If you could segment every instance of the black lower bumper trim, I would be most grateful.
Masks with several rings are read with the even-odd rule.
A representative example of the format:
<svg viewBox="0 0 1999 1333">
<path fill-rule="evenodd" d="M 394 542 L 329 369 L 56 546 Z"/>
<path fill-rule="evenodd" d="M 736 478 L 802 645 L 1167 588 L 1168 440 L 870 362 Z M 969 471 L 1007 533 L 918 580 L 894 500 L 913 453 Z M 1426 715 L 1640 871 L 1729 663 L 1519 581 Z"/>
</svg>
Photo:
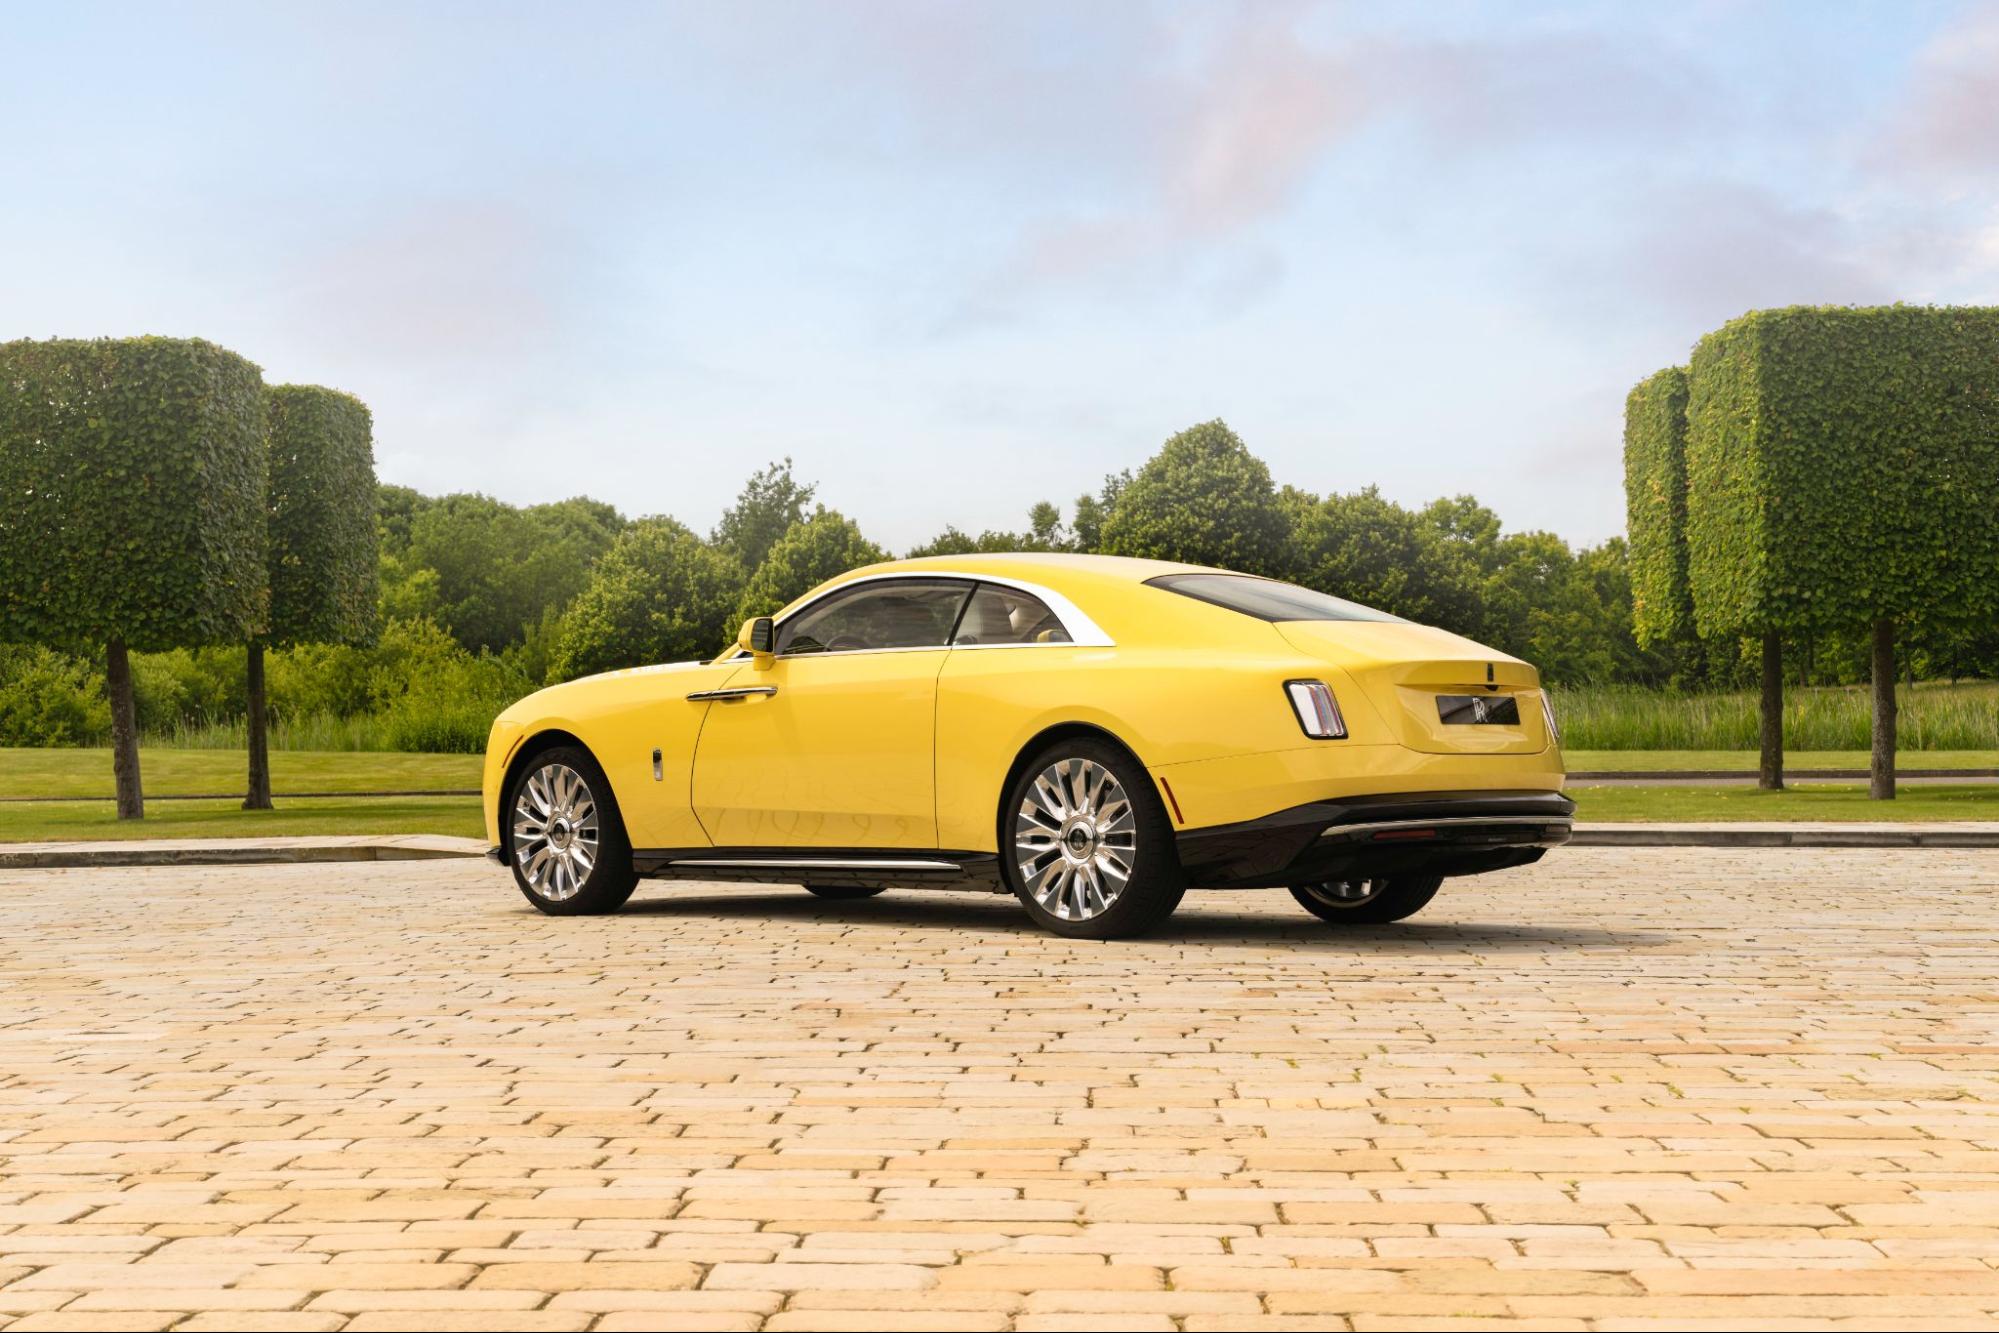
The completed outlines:
<svg viewBox="0 0 1999 1333">
<path fill-rule="evenodd" d="M 1213 888 L 1278 886 L 1365 875 L 1408 874 L 1465 875 L 1528 863 L 1570 838 L 1574 803 L 1557 793 L 1535 791 L 1405 793 L 1347 798 L 1298 806 L 1251 821 L 1180 832 L 1176 838 L 1180 859 L 1192 885 Z"/>
</svg>

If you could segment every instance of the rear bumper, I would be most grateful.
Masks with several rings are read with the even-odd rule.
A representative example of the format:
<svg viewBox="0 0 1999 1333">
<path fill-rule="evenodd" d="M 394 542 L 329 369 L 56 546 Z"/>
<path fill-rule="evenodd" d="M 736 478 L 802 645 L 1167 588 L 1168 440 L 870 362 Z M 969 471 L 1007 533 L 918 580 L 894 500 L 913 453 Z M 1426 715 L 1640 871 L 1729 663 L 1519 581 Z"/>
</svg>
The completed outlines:
<svg viewBox="0 0 1999 1333">
<path fill-rule="evenodd" d="M 1530 863 L 1571 837 L 1574 803 L 1555 792 L 1510 790 L 1425 792 L 1349 797 L 1297 806 L 1252 820 L 1180 832 L 1175 839 L 1190 885 L 1213 888 L 1266 887 L 1372 875 L 1403 874 L 1465 875 Z"/>
</svg>

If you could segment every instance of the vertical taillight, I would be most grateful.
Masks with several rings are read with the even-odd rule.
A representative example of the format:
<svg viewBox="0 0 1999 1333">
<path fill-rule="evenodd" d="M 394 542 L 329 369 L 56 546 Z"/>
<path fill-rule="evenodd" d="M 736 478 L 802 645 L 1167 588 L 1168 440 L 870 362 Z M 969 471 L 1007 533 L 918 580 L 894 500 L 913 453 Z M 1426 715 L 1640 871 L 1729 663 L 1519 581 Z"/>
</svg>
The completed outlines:
<svg viewBox="0 0 1999 1333">
<path fill-rule="evenodd" d="M 1286 682 L 1284 687 L 1301 727 L 1307 736 L 1317 739 L 1344 739 L 1347 733 L 1339 707 L 1329 687 L 1322 682 L 1314 680 L 1296 680 Z"/>
<path fill-rule="evenodd" d="M 1550 737 L 1557 746 L 1561 746 L 1561 737 L 1550 693 L 1545 688 L 1541 692 L 1541 702 L 1545 720 Z"/>
</svg>

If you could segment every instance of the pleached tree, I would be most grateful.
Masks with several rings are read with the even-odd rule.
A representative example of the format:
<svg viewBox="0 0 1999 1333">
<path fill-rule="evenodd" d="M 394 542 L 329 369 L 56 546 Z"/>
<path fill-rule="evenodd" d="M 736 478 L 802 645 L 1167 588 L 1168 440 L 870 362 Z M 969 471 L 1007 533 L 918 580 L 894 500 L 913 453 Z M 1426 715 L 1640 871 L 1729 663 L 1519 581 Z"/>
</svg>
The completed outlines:
<svg viewBox="0 0 1999 1333">
<path fill-rule="evenodd" d="M 0 343 L 0 640 L 103 654 L 110 703 L 118 815 L 142 818 L 143 798 L 129 652 L 241 641 L 263 630 L 266 617 L 264 387 L 258 366 L 202 339 L 145 338 Z"/>
<path fill-rule="evenodd" d="M 266 644 L 367 643 L 377 630 L 378 536 L 370 411 L 348 394 L 317 386 L 282 385 L 268 390 L 266 435 L 269 611 L 267 632 L 248 638 L 246 655 L 248 782 L 245 809 L 270 809 L 272 804 L 268 751 L 268 704 L 263 667 Z"/>
<path fill-rule="evenodd" d="M 1702 339 L 1691 360 L 1686 444 L 1689 584 L 1696 621 L 1702 634 L 1764 634 L 1768 662 L 1774 635 L 1863 627 L 1871 638 L 1873 697 L 1871 795 L 1884 800 L 1895 794 L 1897 632 L 1900 627 L 1977 622 L 1999 608 L 1999 308 L 1799 307 L 1751 312 Z"/>
</svg>

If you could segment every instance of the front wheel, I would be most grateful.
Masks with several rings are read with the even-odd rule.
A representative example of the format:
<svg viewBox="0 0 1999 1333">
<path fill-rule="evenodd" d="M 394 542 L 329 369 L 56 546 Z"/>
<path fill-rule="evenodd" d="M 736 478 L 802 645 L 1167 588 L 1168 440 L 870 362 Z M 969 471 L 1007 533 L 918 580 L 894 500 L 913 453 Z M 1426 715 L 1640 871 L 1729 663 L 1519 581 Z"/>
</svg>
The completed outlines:
<svg viewBox="0 0 1999 1333">
<path fill-rule="evenodd" d="M 588 751 L 574 747 L 555 747 L 531 758 L 508 793 L 510 863 L 518 887 L 534 906 L 551 916 L 614 912 L 626 902 L 636 885 L 630 846 L 607 779 Z"/>
<path fill-rule="evenodd" d="M 1105 741 L 1080 738 L 1056 742 L 1033 757 L 1013 784 L 1002 810 L 1001 838 L 1003 870 L 1008 883 L 1037 924 L 1057 935 L 1104 940 L 1141 934 L 1163 922 L 1179 904 L 1186 887 L 1165 812 L 1146 771 L 1122 749 Z"/>
<path fill-rule="evenodd" d="M 1431 901 L 1442 886 L 1441 876 L 1401 876 L 1329 881 L 1291 886 L 1289 892 L 1300 905 L 1323 921 L 1338 925 L 1382 924 L 1401 920 L 1419 911 Z"/>
</svg>

